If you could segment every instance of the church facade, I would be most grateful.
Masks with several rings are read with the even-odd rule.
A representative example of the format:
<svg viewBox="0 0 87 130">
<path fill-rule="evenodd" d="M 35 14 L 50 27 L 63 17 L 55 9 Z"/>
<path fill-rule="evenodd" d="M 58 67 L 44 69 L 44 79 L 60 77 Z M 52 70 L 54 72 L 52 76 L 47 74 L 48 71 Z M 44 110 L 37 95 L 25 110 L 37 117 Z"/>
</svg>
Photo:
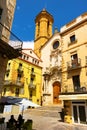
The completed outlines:
<svg viewBox="0 0 87 130">
<path fill-rule="evenodd" d="M 86 124 L 87 122 L 87 35 L 86 37 L 87 29 L 87 13 L 85 13 L 81 15 L 75 19 L 71 21 L 62 27 L 61 26 L 60 31 L 59 33 L 56 29 L 54 33 L 52 33 L 53 17 L 46 10 L 42 10 L 38 16 L 37 14 L 36 20 L 35 41 L 34 51 L 38 51 L 37 54 L 43 61 L 42 78 L 42 97 L 43 105 L 59 105 L 59 104 L 63 105 L 64 109 L 64 121 L 68 123 L 77 123 L 82 124 L 80 123 Z M 45 35 L 48 33 L 46 32 L 51 31 L 47 34 L 51 34 L 49 35 Z M 39 25 L 39 28 L 37 28 L 37 25 Z M 44 14 L 44 16 L 42 12 L 46 13 Z M 38 29 L 38 33 L 36 33 L 37 31 Z"/>
</svg>

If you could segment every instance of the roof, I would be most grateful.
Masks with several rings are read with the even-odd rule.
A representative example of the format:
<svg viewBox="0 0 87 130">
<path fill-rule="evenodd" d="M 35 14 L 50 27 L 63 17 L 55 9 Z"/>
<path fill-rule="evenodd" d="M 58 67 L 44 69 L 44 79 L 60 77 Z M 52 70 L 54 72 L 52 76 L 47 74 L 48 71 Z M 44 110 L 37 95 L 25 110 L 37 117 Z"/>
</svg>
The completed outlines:
<svg viewBox="0 0 87 130">
<path fill-rule="evenodd" d="M 44 9 L 36 16 L 35 21 L 35 22 L 39 21 L 37 20 L 43 17 L 41 16 L 46 17 L 52 21 L 53 24 L 54 20 L 53 17 L 48 11 L 47 13 L 46 9 Z"/>
</svg>

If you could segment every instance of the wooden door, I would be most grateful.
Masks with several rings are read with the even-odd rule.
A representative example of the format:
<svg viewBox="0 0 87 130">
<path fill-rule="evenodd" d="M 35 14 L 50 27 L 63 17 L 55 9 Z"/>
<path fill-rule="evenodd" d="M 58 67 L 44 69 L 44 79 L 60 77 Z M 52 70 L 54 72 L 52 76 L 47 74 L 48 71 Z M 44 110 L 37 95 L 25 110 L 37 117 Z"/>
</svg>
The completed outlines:
<svg viewBox="0 0 87 130">
<path fill-rule="evenodd" d="M 60 83 L 59 82 L 55 82 L 53 85 L 53 104 L 57 104 L 62 102 L 59 100 L 60 87 Z"/>
</svg>

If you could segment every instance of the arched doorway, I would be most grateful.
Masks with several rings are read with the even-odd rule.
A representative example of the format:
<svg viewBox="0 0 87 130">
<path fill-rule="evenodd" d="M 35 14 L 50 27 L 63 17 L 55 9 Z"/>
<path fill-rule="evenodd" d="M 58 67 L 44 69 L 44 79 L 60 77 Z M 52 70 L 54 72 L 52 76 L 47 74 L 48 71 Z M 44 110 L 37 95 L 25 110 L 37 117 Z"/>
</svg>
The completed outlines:
<svg viewBox="0 0 87 130">
<path fill-rule="evenodd" d="M 53 104 L 57 104 L 61 103 L 61 99 L 60 101 L 58 97 L 59 97 L 60 90 L 61 92 L 61 87 L 60 82 L 57 81 L 53 83 Z"/>
</svg>

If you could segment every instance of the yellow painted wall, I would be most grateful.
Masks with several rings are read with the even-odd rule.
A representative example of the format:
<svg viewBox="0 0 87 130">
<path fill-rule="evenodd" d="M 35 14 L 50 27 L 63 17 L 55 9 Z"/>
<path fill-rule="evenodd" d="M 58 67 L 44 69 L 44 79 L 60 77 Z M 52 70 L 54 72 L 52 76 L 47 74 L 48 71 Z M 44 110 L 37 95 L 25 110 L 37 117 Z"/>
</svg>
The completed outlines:
<svg viewBox="0 0 87 130">
<path fill-rule="evenodd" d="M 30 90 L 28 86 L 29 86 L 30 82 L 31 69 L 34 68 L 35 77 L 34 84 L 36 84 L 36 89 L 32 90 L 33 91 L 32 100 L 34 102 L 40 104 L 41 98 L 41 81 L 42 83 L 41 78 L 41 71 L 42 71 L 41 67 L 39 67 L 35 65 L 31 64 L 20 59 L 16 59 L 9 61 L 11 63 L 10 68 L 10 72 L 8 77 L 6 76 L 5 75 L 5 80 L 6 80 L 10 81 L 9 80 L 13 82 L 17 80 L 17 70 L 20 62 L 22 64 L 23 70 L 23 77 L 21 79 L 22 84 L 24 81 L 24 86 L 19 86 L 18 88 L 22 89 L 22 93 L 18 95 L 20 96 L 17 97 L 24 97 L 30 99 Z M 10 86 L 12 85 L 10 85 L 5 86 L 3 87 L 6 88 L 8 91 L 7 90 L 5 96 L 15 96 L 15 89 L 18 87 L 15 85 Z M 13 92 L 11 90 L 12 88 Z M 39 103 L 38 101 L 39 98 Z M 4 95 L 4 92 L 3 93 Z"/>
<path fill-rule="evenodd" d="M 63 83 L 62 87 L 63 87 L 68 84 L 72 86 L 73 86 L 72 80 L 72 76 L 75 75 L 81 74 L 80 75 L 80 81 L 83 86 L 83 82 L 87 83 L 87 74 L 86 76 L 87 68 L 85 67 L 86 65 L 86 61 L 85 57 L 87 56 L 87 35 L 86 37 L 87 30 L 87 26 L 86 24 L 79 27 L 80 28 L 75 28 L 72 30 L 71 30 L 68 32 L 63 36 L 62 35 L 63 40 L 62 47 L 62 56 L 63 60 L 62 65 L 62 72 L 63 70 L 62 77 L 62 83 Z M 82 59 L 81 60 L 81 71 L 70 71 L 68 74 L 67 67 L 67 62 L 70 62 L 71 60 L 71 55 L 76 53 L 78 54 L 78 58 Z M 70 36 L 72 35 L 75 34 L 77 42 L 76 40 L 76 43 L 72 43 L 74 44 L 69 45 L 70 41 Z M 86 86 L 87 88 L 87 85 Z"/>
<path fill-rule="evenodd" d="M 76 24 L 76 26 L 74 26 L 75 22 L 76 22 L 80 19 L 81 19 L 81 16 L 78 20 L 76 19 L 74 23 L 72 22 L 71 21 L 70 27 L 66 25 L 64 26 L 66 31 L 64 33 L 60 33 L 62 34 L 62 60 L 63 58 L 62 63 L 62 86 L 61 84 L 62 88 L 62 93 L 67 92 L 72 92 L 73 95 L 75 95 L 73 100 L 73 96 L 71 96 L 70 97 L 71 93 L 65 94 L 69 96 L 69 98 L 68 100 L 67 98 L 67 100 L 63 98 L 64 101 L 64 105 L 69 107 L 64 107 L 66 110 L 67 111 L 64 119 L 66 123 L 72 123 L 72 108 L 71 101 L 74 100 L 80 101 L 83 98 L 84 99 L 83 93 L 80 97 L 78 91 L 76 96 L 75 93 L 73 92 L 75 92 L 74 88 L 73 81 L 72 77 L 78 75 L 79 75 L 80 81 L 80 87 L 86 87 L 86 92 L 87 90 L 87 67 L 86 63 L 87 51 L 87 35 L 86 37 L 87 31 L 87 21 L 86 23 L 84 19 L 84 22 L 80 22 L 82 21 L 80 20 L 79 24 Z M 69 70 L 66 63 L 71 62 L 71 55 L 75 55 L 73 54 L 77 54 L 79 59 L 81 59 L 81 64 L 80 68 L 73 69 Z M 70 43 L 70 38 L 72 35 L 76 35 L 75 36 L 76 41 L 72 43 Z M 68 89 L 67 90 L 67 91 L 64 90 Z M 61 96 L 63 97 L 63 95 Z"/>
</svg>

